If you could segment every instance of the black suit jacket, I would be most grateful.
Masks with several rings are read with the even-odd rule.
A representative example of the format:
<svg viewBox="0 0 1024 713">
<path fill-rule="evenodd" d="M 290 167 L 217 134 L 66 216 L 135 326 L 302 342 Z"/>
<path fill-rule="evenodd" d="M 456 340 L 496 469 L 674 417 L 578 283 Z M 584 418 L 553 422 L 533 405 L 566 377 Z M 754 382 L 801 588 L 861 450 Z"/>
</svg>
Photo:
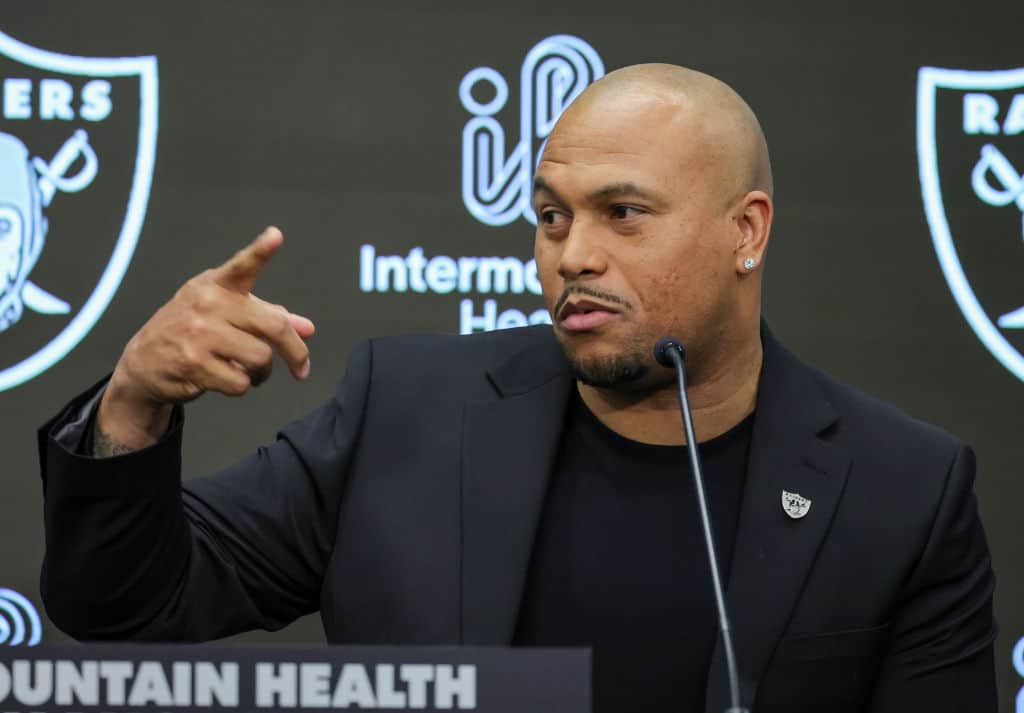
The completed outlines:
<svg viewBox="0 0 1024 713">
<path fill-rule="evenodd" d="M 164 440 L 150 449 L 110 459 L 87 459 L 56 434 L 90 396 L 88 391 L 39 432 L 48 544 L 41 589 L 50 619 L 73 636 L 86 639 L 206 640 L 253 628 L 274 629 L 319 608 L 329 642 L 505 645 L 511 641 L 535 533 L 574 383 L 549 326 L 464 337 L 404 337 L 373 340 L 355 349 L 336 396 L 309 416 L 282 429 L 277 441 L 221 473 L 180 484 L 181 419 Z M 995 711 L 992 596 L 994 580 L 972 489 L 975 459 L 965 445 L 800 363 L 764 331 L 765 355 L 746 480 L 727 589 L 745 700 L 757 711 Z M 728 707 L 722 645 L 717 646 L 709 671 L 707 711 Z M 782 511 L 781 491 L 797 492 L 812 502 L 807 516 L 795 521 Z"/>
</svg>

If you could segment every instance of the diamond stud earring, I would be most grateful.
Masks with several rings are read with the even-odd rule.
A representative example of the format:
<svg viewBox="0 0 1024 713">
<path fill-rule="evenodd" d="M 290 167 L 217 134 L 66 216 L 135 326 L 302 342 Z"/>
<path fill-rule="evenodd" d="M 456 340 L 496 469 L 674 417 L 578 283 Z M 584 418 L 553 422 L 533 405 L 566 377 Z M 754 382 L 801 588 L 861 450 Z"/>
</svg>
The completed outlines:
<svg viewBox="0 0 1024 713">
<path fill-rule="evenodd" d="M 753 270 L 756 266 L 757 262 L 754 258 L 748 257 L 743 262 L 743 268 L 749 271 Z"/>
</svg>

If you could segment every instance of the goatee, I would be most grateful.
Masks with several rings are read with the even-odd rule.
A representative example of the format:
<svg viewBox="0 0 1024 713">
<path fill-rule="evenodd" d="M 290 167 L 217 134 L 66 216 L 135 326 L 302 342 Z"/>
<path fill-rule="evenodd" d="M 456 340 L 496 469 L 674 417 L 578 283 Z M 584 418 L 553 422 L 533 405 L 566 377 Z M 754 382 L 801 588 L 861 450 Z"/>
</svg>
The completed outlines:
<svg viewBox="0 0 1024 713">
<path fill-rule="evenodd" d="M 649 367 L 643 355 L 632 353 L 582 360 L 566 349 L 566 356 L 571 372 L 576 379 L 584 384 L 597 388 L 613 389 L 626 387 L 643 379 L 649 373 Z"/>
</svg>

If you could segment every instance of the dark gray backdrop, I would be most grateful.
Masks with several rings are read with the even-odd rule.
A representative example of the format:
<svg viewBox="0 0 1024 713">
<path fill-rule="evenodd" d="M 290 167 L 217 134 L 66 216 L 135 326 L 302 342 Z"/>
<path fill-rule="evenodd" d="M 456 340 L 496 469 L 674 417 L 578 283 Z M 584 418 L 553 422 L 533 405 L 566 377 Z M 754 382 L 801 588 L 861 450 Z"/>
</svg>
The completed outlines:
<svg viewBox="0 0 1024 713">
<path fill-rule="evenodd" d="M 129 336 L 187 277 L 222 260 L 270 222 L 284 228 L 287 243 L 258 286 L 260 294 L 317 320 L 312 379 L 297 385 L 284 372 L 241 402 L 211 395 L 188 407 L 185 462 L 188 473 L 202 473 L 231 462 L 328 396 L 353 344 L 366 336 L 415 330 L 457 331 L 460 300 L 496 298 L 502 309 L 540 307 L 533 295 L 366 294 L 358 286 L 359 244 L 372 243 L 380 254 L 401 254 L 418 245 L 428 254 L 531 257 L 533 227 L 521 219 L 501 229 L 478 223 L 460 198 L 461 130 L 469 116 L 458 100 L 459 81 L 474 66 L 492 66 L 508 78 L 512 96 L 499 118 L 514 142 L 519 68 L 528 49 L 546 36 L 569 32 L 597 49 L 609 69 L 641 61 L 668 61 L 704 70 L 732 84 L 759 113 L 773 151 L 778 211 L 766 274 L 766 314 L 774 330 L 802 357 L 970 441 L 979 453 L 978 491 L 997 567 L 1001 701 L 1009 711 L 1022 682 L 1011 665 L 1011 648 L 1024 633 L 1024 563 L 1018 543 L 1024 384 L 993 358 L 962 317 L 938 266 L 922 204 L 915 141 L 917 70 L 923 65 L 984 70 L 1024 67 L 1024 6 L 924 1 L 882 11 L 826 9 L 819 3 L 766 4 L 542 2 L 286 2 L 64 3 L 7 1 L 0 8 L 0 30 L 30 45 L 68 54 L 99 56 L 157 55 L 159 66 L 159 136 L 151 200 L 135 257 L 115 298 L 88 337 L 62 361 L 26 384 L 1 392 L 0 583 L 38 600 L 37 574 L 42 554 L 41 510 L 34 428 L 71 397 L 110 370 Z M 972 143 L 952 166 L 948 200 L 985 219 L 985 231 L 971 232 L 971 220 L 954 221 L 970 249 L 969 277 L 980 289 L 1024 301 L 1018 266 L 1024 258 L 1017 207 L 978 209 L 967 176 L 977 147 Z M 38 268 L 51 285 L 96 278 L 113 242 L 105 222 L 124 198 L 97 186 L 95 199 L 75 195 L 77 218 L 59 223 L 56 198 L 47 247 Z M 319 641 L 319 622 L 308 618 L 277 634 L 250 634 L 245 641 Z M 38 330 L 43 317 L 29 313 L 0 337 L 0 357 L 9 362 L 17 329 Z M 1024 137 L 999 137 L 1002 152 L 1024 167 Z M 959 141 L 955 100 L 939 129 Z M 30 131 L 0 116 L 0 131 Z M 46 623 L 45 639 L 60 640 L 61 634 Z M 1020 334 L 1005 332 L 1020 351 Z"/>
</svg>

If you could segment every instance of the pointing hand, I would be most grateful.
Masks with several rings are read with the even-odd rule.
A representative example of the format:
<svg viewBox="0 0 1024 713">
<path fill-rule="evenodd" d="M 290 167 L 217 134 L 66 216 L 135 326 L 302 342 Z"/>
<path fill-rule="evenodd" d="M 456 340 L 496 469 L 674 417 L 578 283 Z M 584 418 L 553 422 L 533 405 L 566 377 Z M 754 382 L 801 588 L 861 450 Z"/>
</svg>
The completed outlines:
<svg viewBox="0 0 1024 713">
<path fill-rule="evenodd" d="M 257 277 L 283 243 L 283 234 L 272 226 L 219 267 L 203 272 L 189 280 L 129 341 L 115 369 L 101 403 L 97 422 L 98 430 L 129 450 L 154 443 L 165 432 L 172 404 L 189 401 L 210 390 L 238 397 L 270 377 L 274 351 L 283 358 L 294 378 L 305 379 L 310 371 L 309 351 L 305 341 L 314 334 L 313 322 L 282 307 L 262 300 L 252 293 Z"/>
</svg>

